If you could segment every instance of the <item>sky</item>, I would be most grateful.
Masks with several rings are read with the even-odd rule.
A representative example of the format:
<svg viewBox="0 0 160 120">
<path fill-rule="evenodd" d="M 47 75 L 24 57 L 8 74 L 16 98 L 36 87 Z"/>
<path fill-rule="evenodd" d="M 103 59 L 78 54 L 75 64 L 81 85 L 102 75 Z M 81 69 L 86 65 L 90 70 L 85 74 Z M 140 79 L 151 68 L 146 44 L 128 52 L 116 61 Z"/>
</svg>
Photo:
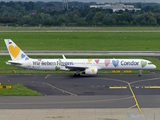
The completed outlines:
<svg viewBox="0 0 160 120">
<path fill-rule="evenodd" d="M 105 2 L 110 3 L 119 2 L 119 0 L 67 0 L 69 1 L 73 1 L 86 2 L 92 2 L 103 3 L 107 3 Z M 121 2 L 139 2 L 143 1 L 148 2 L 153 2 L 160 3 L 160 0 L 121 0 Z M 61 1 L 63 0 L 11 0 L 13 1 L 35 1 L 33 2 L 40 1 L 46 1 L 44 2 L 53 1 Z M 1 1 L 7 1 L 5 2 L 12 1 L 10 0 L 0 0 Z"/>
</svg>

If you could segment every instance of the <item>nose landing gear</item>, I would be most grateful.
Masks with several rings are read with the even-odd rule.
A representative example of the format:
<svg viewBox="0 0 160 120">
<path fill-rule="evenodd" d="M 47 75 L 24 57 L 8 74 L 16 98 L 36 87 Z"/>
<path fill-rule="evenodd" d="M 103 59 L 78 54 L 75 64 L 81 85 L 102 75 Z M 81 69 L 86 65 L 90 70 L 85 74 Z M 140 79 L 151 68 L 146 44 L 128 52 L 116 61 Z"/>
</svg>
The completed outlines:
<svg viewBox="0 0 160 120">
<path fill-rule="evenodd" d="M 143 70 L 139 70 L 139 75 L 137 76 L 141 77 L 142 73 Z"/>
</svg>

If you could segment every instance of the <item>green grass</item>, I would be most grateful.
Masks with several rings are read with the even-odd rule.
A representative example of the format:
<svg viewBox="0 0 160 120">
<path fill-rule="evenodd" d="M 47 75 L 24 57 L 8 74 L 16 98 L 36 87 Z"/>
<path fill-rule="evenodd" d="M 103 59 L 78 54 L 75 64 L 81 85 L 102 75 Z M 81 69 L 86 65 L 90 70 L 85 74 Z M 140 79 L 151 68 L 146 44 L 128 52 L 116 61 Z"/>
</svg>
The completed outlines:
<svg viewBox="0 0 160 120">
<path fill-rule="evenodd" d="M 0 50 L 6 50 L 6 47 L 3 39 L 8 38 L 12 39 L 22 50 L 89 50 L 94 51 L 92 50 L 109 51 L 156 51 L 160 51 L 160 33 L 149 32 L 147 33 L 117 33 L 93 32 L 78 32 L 74 33 L 70 32 L 64 32 L 60 33 L 60 32 L 56 33 L 56 32 L 49 33 L 45 33 L 41 32 L 42 33 L 31 32 L 33 33 L 28 32 L 18 33 L 14 32 L 10 33 L 6 32 L 2 32 L 1 34 L 0 32 Z"/>
<path fill-rule="evenodd" d="M 73 74 L 76 72 L 64 71 L 45 71 L 29 70 L 25 69 L 12 66 L 6 65 L 5 62 L 9 60 L 10 60 L 10 56 L 0 56 L 0 74 L 13 74 L 13 70 L 15 70 L 17 74 Z M 160 63 L 158 59 L 157 58 L 149 57 L 141 57 L 125 56 L 118 56 L 114 57 L 115 58 L 127 58 L 125 59 L 129 58 L 134 59 L 134 58 L 141 59 L 146 59 L 152 61 L 152 63 L 156 65 L 157 66 L 156 70 L 160 70 Z M 65 56 L 68 58 L 101 58 L 99 59 L 108 58 L 113 58 L 112 56 L 87 56 L 89 57 L 81 56 Z M 29 56 L 32 58 L 47 58 L 51 59 L 58 58 L 63 58 L 60 56 Z M 110 70 L 101 70 L 97 72 L 100 74 L 110 74 L 113 72 Z M 136 70 L 132 72 L 137 74 L 140 72 Z M 142 73 L 149 73 L 149 71 L 145 71 Z M 120 72 L 123 73 L 123 70 Z"/>
<path fill-rule="evenodd" d="M 20 84 L 2 84 L 3 86 L 7 86 L 5 85 L 9 86 L 7 85 L 11 86 L 11 89 L 5 89 L 7 88 L 0 89 L 0 96 L 42 96 L 42 94 L 27 88 Z"/>
</svg>

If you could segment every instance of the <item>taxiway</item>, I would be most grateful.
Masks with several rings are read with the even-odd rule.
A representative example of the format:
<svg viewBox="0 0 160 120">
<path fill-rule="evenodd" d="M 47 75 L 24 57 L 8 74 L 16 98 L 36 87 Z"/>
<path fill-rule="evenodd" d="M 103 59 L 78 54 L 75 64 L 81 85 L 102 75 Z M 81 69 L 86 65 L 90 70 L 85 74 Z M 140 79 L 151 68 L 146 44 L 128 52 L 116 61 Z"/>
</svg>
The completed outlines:
<svg viewBox="0 0 160 120">
<path fill-rule="evenodd" d="M 141 78 L 136 75 L 127 74 L 123 75 L 119 75 L 111 74 L 107 75 L 87 76 L 75 77 L 72 75 L 67 74 L 65 75 L 6 75 L 0 75 L 0 81 L 3 85 L 5 83 L 22 84 L 29 88 L 44 94 L 44 96 L 19 96 L 21 97 L 13 96 L 0 96 L 0 119 L 13 120 L 13 119 L 30 120 L 30 119 L 35 120 L 51 120 L 55 119 L 68 120 L 94 120 L 130 120 L 134 119 L 145 120 L 158 120 L 160 117 L 160 72 L 152 72 L 152 73 L 144 75 L 143 74 Z"/>
<path fill-rule="evenodd" d="M 75 77 L 72 75 L 67 74 L 65 75 L 7 75 L 1 75 L 0 78 L 1 83 L 18 84 L 22 84 L 27 87 L 34 90 L 44 94 L 44 96 L 30 97 L 32 96 L 26 97 L 0 97 L 0 104 L 1 108 L 16 109 L 21 108 L 19 109 L 33 108 L 31 109 L 48 108 L 128 108 L 133 106 L 142 108 L 160 108 L 160 77 L 159 72 L 152 72 L 154 73 L 143 75 L 141 78 L 136 75 L 117 75 L 113 74 L 107 75 L 87 76 Z"/>
</svg>

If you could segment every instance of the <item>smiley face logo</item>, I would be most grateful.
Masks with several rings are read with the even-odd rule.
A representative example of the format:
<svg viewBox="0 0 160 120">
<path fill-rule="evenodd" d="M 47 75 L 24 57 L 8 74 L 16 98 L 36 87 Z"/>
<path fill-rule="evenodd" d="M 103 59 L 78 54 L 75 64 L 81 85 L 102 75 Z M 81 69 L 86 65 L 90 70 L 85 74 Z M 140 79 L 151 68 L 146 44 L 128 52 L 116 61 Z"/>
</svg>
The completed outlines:
<svg viewBox="0 0 160 120">
<path fill-rule="evenodd" d="M 9 51 L 14 58 L 16 58 L 18 55 L 20 51 L 20 48 L 17 46 L 13 47 L 15 46 L 11 45 L 9 47 Z"/>
</svg>

